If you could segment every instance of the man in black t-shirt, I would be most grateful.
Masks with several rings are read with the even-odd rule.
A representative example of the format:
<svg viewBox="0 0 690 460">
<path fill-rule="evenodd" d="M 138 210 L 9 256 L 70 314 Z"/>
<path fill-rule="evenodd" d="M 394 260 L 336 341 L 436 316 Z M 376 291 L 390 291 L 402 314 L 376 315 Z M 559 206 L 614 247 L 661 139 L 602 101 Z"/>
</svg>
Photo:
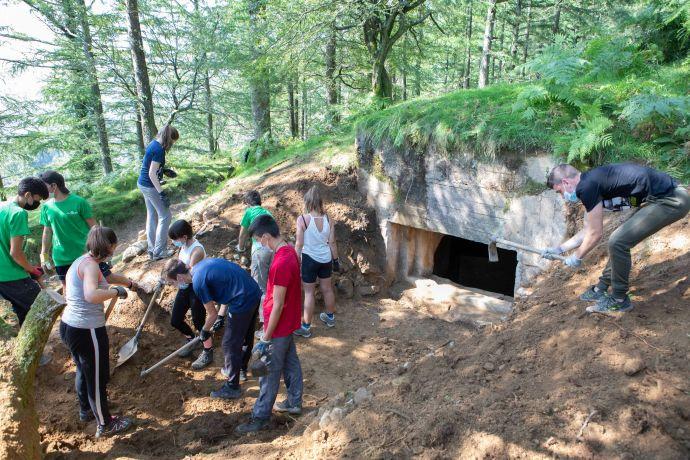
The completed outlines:
<svg viewBox="0 0 690 460">
<path fill-rule="evenodd" d="M 593 286 L 579 297 L 583 300 L 597 303 L 587 308 L 587 312 L 625 312 L 633 308 L 628 296 L 631 261 L 630 249 L 649 236 L 687 215 L 690 210 L 690 196 L 685 188 L 679 186 L 673 178 L 662 172 L 640 165 L 627 163 L 600 166 L 584 173 L 565 163 L 553 168 L 547 180 L 548 187 L 562 194 L 565 200 L 574 203 L 581 201 L 585 208 L 584 228 L 575 235 L 557 247 L 544 250 L 541 256 L 548 257 L 578 248 L 563 262 L 570 267 L 579 267 L 583 257 L 596 246 L 603 234 L 603 202 L 618 197 L 629 199 L 631 206 L 642 207 L 610 235 L 608 243 L 609 261 L 601 276 L 597 285 Z"/>
</svg>

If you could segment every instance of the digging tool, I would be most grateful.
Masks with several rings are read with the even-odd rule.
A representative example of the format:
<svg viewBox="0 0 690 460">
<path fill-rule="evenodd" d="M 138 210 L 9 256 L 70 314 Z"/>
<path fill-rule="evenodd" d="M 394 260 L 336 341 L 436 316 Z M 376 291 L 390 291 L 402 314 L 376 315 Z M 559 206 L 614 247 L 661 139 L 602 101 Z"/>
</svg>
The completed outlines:
<svg viewBox="0 0 690 460">
<path fill-rule="evenodd" d="M 492 237 L 488 247 L 489 262 L 498 262 L 497 243 L 516 249 L 518 249 L 534 253 L 541 254 L 542 250 L 533 247 L 520 244 L 496 237 Z M 553 254 L 548 257 L 550 258 L 561 261 L 565 260 L 565 257 Z"/>
<path fill-rule="evenodd" d="M 154 291 L 140 324 L 133 338 L 123 345 L 119 351 L 118 355 L 118 359 L 115 367 L 119 367 L 136 353 L 138 349 L 138 341 L 144 326 L 152 307 L 156 300 L 158 295 L 162 290 L 164 284 L 160 281 Z"/>
<path fill-rule="evenodd" d="M 107 321 L 117 301 L 118 297 L 114 297 L 110 302 L 105 311 L 105 320 Z"/>
</svg>

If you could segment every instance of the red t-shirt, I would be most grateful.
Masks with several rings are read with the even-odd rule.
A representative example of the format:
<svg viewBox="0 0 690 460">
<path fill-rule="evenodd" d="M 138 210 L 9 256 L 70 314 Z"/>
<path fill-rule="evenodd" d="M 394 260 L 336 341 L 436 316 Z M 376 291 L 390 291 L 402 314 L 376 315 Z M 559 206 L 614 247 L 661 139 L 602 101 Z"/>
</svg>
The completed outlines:
<svg viewBox="0 0 690 460">
<path fill-rule="evenodd" d="M 266 293 L 263 306 L 264 331 L 268 324 L 273 307 L 273 294 L 274 286 L 282 286 L 287 288 L 282 312 L 277 326 L 272 336 L 273 338 L 286 337 L 301 327 L 301 284 L 300 271 L 297 253 L 293 247 L 288 244 L 278 249 L 274 255 L 269 271 Z"/>
</svg>

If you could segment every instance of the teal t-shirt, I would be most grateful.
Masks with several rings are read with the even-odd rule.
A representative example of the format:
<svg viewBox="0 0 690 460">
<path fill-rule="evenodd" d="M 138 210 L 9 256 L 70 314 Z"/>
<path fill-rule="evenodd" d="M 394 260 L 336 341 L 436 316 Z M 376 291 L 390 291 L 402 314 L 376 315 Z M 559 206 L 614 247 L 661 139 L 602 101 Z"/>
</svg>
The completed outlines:
<svg viewBox="0 0 690 460">
<path fill-rule="evenodd" d="M 27 278 L 29 275 L 20 265 L 15 262 L 10 253 L 10 243 L 12 238 L 19 236 L 24 236 L 29 235 L 28 215 L 27 211 L 20 207 L 14 201 L 0 205 L 0 282 L 13 281 Z"/>
<path fill-rule="evenodd" d="M 52 257 L 55 265 L 60 266 L 69 265 L 75 260 L 84 254 L 89 227 L 85 220 L 93 217 L 91 205 L 83 198 L 70 193 L 64 200 L 57 202 L 53 199 L 43 204 L 41 211 L 40 220 L 41 225 L 52 229 Z"/>
<path fill-rule="evenodd" d="M 270 212 L 264 208 L 260 206 L 252 206 L 247 208 L 240 223 L 243 228 L 248 229 L 256 217 L 266 214 L 272 216 Z M 252 245 L 251 252 L 253 252 L 260 247 L 260 243 L 252 237 Z"/>
</svg>

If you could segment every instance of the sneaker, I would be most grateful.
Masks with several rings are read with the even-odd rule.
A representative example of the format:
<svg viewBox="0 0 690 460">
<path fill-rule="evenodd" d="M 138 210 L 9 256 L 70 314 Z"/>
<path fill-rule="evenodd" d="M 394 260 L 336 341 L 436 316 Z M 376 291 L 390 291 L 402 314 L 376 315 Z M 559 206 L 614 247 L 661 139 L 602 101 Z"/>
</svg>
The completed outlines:
<svg viewBox="0 0 690 460">
<path fill-rule="evenodd" d="M 239 381 L 241 382 L 245 382 L 248 380 L 247 371 L 245 370 L 241 370 L 239 374 Z"/>
<path fill-rule="evenodd" d="M 174 255 L 175 253 L 174 251 L 169 249 L 165 249 L 160 253 L 151 257 L 151 260 L 154 261 L 162 260 L 170 257 Z"/>
<path fill-rule="evenodd" d="M 327 327 L 331 328 L 335 326 L 335 319 L 333 315 L 333 317 L 329 317 L 327 313 L 323 312 L 322 312 L 319 317 L 319 318 Z"/>
<path fill-rule="evenodd" d="M 277 412 L 284 413 L 286 412 L 292 415 L 299 415 L 303 412 L 301 406 L 290 406 L 287 400 L 282 401 L 282 402 L 274 404 L 273 409 Z"/>
<path fill-rule="evenodd" d="M 627 312 L 634 308 L 627 294 L 624 299 L 620 301 L 613 298 L 613 296 L 606 294 L 594 305 L 586 308 L 586 311 L 590 313 L 604 313 Z"/>
<path fill-rule="evenodd" d="M 312 336 L 311 328 L 308 328 L 308 329 L 303 326 L 301 326 L 301 327 L 293 332 L 294 335 L 301 336 L 301 337 L 308 338 Z"/>
<path fill-rule="evenodd" d="M 241 424 L 236 427 L 235 432 L 239 434 L 246 434 L 260 431 L 268 428 L 269 423 L 269 419 L 264 419 L 252 418 L 250 422 Z"/>
<path fill-rule="evenodd" d="M 88 422 L 95 419 L 95 417 L 90 409 L 86 411 L 79 410 L 79 420 L 82 422 Z"/>
<path fill-rule="evenodd" d="M 591 286 L 590 288 L 579 296 L 579 299 L 585 301 L 594 301 L 594 302 L 598 301 L 607 294 L 607 291 L 597 289 L 596 286 Z"/>
<path fill-rule="evenodd" d="M 240 382 L 244 382 L 248 380 L 247 374 L 247 370 L 240 370 L 239 376 L 239 380 Z M 229 378 L 229 370 L 223 366 L 220 370 L 220 371 L 223 377 L 228 378 Z"/>
<path fill-rule="evenodd" d="M 191 367 L 196 370 L 199 370 L 205 368 L 213 362 L 213 349 L 204 349 L 195 361 L 193 362 Z"/>
<path fill-rule="evenodd" d="M 96 433 L 97 438 L 104 436 L 108 436 L 116 434 L 122 432 L 126 431 L 132 424 L 131 419 L 124 417 L 113 416 L 107 424 L 103 425 L 98 425 Z"/>
<path fill-rule="evenodd" d="M 201 342 L 197 342 L 197 344 L 188 348 L 177 353 L 177 356 L 181 358 L 186 358 L 190 356 L 201 346 Z M 186 343 L 190 343 L 189 342 L 194 339 L 187 339 Z"/>
<path fill-rule="evenodd" d="M 227 382 L 218 390 L 213 391 L 209 394 L 211 398 L 227 399 L 237 399 L 241 397 L 241 392 L 240 388 L 234 388 Z"/>
</svg>

